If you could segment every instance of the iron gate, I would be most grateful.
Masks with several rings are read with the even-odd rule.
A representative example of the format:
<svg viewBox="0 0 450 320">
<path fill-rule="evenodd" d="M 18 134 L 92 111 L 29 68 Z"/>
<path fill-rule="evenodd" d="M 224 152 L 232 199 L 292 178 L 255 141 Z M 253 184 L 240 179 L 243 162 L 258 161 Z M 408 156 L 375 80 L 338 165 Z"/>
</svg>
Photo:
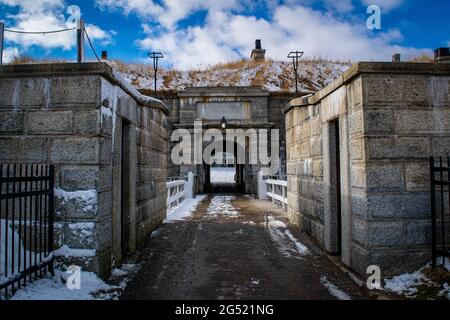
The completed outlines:
<svg viewBox="0 0 450 320">
<path fill-rule="evenodd" d="M 448 245 L 448 238 L 450 223 L 450 191 L 450 156 L 444 161 L 442 157 L 436 158 L 432 157 L 430 158 L 431 192 L 432 226 L 432 249 L 433 267 L 436 266 L 438 257 L 446 257 L 450 258 L 450 248 Z"/>
<path fill-rule="evenodd" d="M 27 285 L 27 283 L 33 281 L 49 272 L 53 273 L 53 225 L 54 167 L 42 165 L 8 164 L 2 164 L 0 168 L 0 296 L 7 298 L 14 294 L 17 289 Z"/>
</svg>

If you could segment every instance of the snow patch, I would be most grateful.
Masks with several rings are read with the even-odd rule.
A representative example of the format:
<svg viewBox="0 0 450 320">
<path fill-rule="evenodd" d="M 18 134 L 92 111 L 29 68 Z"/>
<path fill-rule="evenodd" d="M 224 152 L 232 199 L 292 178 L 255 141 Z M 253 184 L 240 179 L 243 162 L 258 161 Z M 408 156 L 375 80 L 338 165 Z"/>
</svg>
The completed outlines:
<svg viewBox="0 0 450 320">
<path fill-rule="evenodd" d="M 96 253 L 96 249 L 72 249 L 66 245 L 65 245 L 60 248 L 54 251 L 54 256 L 57 257 L 63 257 L 68 258 L 72 257 L 77 258 L 86 258 L 95 257 Z"/>
<path fill-rule="evenodd" d="M 267 226 L 269 234 L 272 240 L 276 245 L 280 253 L 284 256 L 290 258 L 298 258 L 311 254 L 308 248 L 297 240 L 287 228 L 287 225 L 281 221 L 277 220 L 269 215 Z"/>
<path fill-rule="evenodd" d="M 239 212 L 235 209 L 231 203 L 233 201 L 237 199 L 233 196 L 215 196 L 212 200 L 207 210 L 207 214 L 216 217 L 220 215 L 235 218 L 239 215 Z"/>
<path fill-rule="evenodd" d="M 77 290 L 70 290 L 66 285 L 65 281 L 70 274 L 59 270 L 55 270 L 55 276 L 49 276 L 31 283 L 26 287 L 18 291 L 10 300 L 113 300 L 117 299 L 119 295 L 117 292 L 120 288 L 107 285 L 103 280 L 99 279 L 95 273 L 81 271 L 81 289 Z"/>
<path fill-rule="evenodd" d="M 98 200 L 98 194 L 96 190 L 76 191 L 71 192 L 63 190 L 64 189 L 55 188 L 55 197 L 61 199 L 61 205 L 63 206 L 71 202 L 75 202 L 81 208 L 82 212 L 91 212 L 97 210 Z"/>
<path fill-rule="evenodd" d="M 183 201 L 180 205 L 180 206 L 173 208 L 172 211 L 167 214 L 167 219 L 163 222 L 166 223 L 172 223 L 176 221 L 182 221 L 191 216 L 200 202 L 201 202 L 207 197 L 203 195 L 202 195 L 192 199 L 187 199 Z"/>
<path fill-rule="evenodd" d="M 321 284 L 326 288 L 327 288 L 330 294 L 335 297 L 339 300 L 351 300 L 351 298 L 348 294 L 341 290 L 336 286 L 328 280 L 326 276 L 322 276 L 321 279 Z"/>
<path fill-rule="evenodd" d="M 401 295 L 412 298 L 418 293 L 418 287 L 422 285 L 432 286 L 441 285 L 433 282 L 424 274 L 425 268 L 431 268 L 431 262 L 424 267 L 412 273 L 407 273 L 384 280 L 384 290 Z M 440 295 L 448 296 L 450 300 L 448 289 L 449 287 L 448 283 L 447 283 L 442 284 L 443 288 L 440 293 Z M 450 259 L 445 258 L 445 262 L 443 268 L 450 272 Z"/>
</svg>

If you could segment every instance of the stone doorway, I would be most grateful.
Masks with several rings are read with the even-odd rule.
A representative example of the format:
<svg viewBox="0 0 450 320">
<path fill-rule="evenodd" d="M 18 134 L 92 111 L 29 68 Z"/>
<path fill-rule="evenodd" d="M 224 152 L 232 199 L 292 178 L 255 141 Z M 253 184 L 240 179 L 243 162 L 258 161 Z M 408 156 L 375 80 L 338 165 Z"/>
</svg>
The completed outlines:
<svg viewBox="0 0 450 320">
<path fill-rule="evenodd" d="M 213 164 L 204 163 L 203 167 L 204 179 L 204 192 L 210 194 L 224 194 L 231 193 L 235 194 L 244 193 L 245 189 L 245 165 L 237 163 L 236 155 L 238 154 L 238 145 L 234 143 L 233 152 L 227 152 L 226 141 L 224 141 L 223 152 L 216 152 L 214 149 L 212 155 Z"/>
</svg>

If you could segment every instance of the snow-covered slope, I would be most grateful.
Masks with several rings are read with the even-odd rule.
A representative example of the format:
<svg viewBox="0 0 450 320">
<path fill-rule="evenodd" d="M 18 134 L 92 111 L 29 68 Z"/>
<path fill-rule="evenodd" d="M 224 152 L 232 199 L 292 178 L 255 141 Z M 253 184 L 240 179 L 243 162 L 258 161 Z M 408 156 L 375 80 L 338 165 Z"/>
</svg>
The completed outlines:
<svg viewBox="0 0 450 320">
<path fill-rule="evenodd" d="M 167 90 L 174 91 L 181 90 L 187 87 L 220 86 L 260 86 L 270 91 L 295 91 L 295 81 L 293 68 L 291 63 L 287 61 L 267 61 L 260 63 L 244 60 L 240 61 L 217 65 L 203 70 L 180 71 L 174 70 L 159 70 L 158 90 Z M 316 92 L 330 83 L 350 67 L 350 62 L 335 62 L 323 60 L 302 61 L 299 67 L 299 91 L 304 92 Z M 153 80 L 153 70 L 150 65 L 136 64 L 127 64 L 112 60 L 110 63 L 120 72 L 125 79 L 138 89 L 152 89 L 154 85 Z"/>
</svg>

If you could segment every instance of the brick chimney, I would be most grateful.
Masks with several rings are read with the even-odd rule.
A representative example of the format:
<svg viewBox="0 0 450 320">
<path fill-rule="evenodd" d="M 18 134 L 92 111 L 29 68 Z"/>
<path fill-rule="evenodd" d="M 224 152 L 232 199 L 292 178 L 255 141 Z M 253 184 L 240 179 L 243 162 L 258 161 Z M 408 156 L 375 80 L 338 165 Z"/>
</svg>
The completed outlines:
<svg viewBox="0 0 450 320">
<path fill-rule="evenodd" d="M 439 48 L 434 51 L 435 55 L 435 61 L 437 62 L 441 62 L 450 63 L 450 48 Z"/>
<path fill-rule="evenodd" d="M 258 62 L 263 61 L 265 60 L 265 56 L 266 50 L 262 48 L 260 39 L 257 39 L 255 42 L 255 49 L 253 49 L 251 55 L 251 59 Z"/>
</svg>

